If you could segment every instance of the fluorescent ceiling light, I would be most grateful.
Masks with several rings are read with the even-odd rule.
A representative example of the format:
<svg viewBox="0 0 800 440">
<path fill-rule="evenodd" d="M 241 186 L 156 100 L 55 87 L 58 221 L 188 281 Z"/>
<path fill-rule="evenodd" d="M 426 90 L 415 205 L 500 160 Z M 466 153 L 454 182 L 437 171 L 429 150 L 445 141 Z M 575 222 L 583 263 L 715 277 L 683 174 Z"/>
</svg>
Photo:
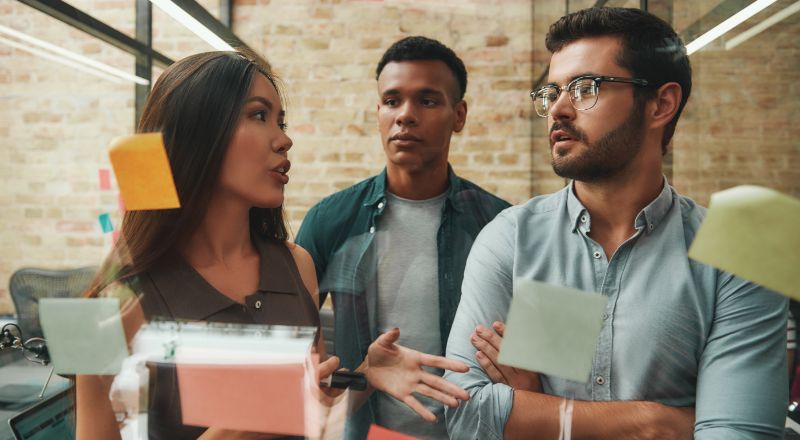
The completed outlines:
<svg viewBox="0 0 800 440">
<path fill-rule="evenodd" d="M 205 41 L 217 50 L 228 51 L 235 51 L 232 47 L 222 39 L 181 8 L 173 3 L 171 0 L 149 0 L 156 6 L 187 28 L 196 35 Z"/>
<path fill-rule="evenodd" d="M 36 55 L 77 69 L 91 74 L 100 73 L 104 73 L 104 75 L 95 75 L 106 79 L 115 78 L 115 82 L 119 82 L 117 78 L 122 79 L 143 85 L 148 85 L 149 81 L 145 79 L 79 54 L 73 52 L 5 26 L 0 25 L 0 34 L 5 34 L 46 50 L 41 50 L 34 47 L 27 46 L 4 38 L 2 40 L 5 44 Z"/>
<path fill-rule="evenodd" d="M 800 11 L 800 1 L 798 1 L 764 20 L 760 23 L 741 33 L 725 43 L 725 49 L 728 50 L 732 49 L 740 44 L 757 35 L 773 25 L 779 22 L 797 12 Z"/>
<path fill-rule="evenodd" d="M 757 0 L 751 4 L 699 37 L 697 39 L 686 45 L 687 55 L 690 55 L 713 41 L 759 12 L 772 4 L 778 0 Z"/>
<path fill-rule="evenodd" d="M 15 41 L 0 37 L 0 42 L 17 49 L 25 51 L 42 58 L 62 64 L 77 70 L 114 82 L 118 83 L 122 82 L 120 78 L 100 72 L 87 66 L 39 49 L 19 43 Z"/>
</svg>

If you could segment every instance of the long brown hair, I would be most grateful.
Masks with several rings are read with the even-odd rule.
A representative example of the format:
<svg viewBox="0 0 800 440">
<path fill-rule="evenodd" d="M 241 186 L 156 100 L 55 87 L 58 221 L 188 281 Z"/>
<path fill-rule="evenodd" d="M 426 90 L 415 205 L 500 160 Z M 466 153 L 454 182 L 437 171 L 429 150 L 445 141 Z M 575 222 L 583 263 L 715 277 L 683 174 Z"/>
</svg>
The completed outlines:
<svg viewBox="0 0 800 440">
<path fill-rule="evenodd" d="M 218 181 L 223 159 L 240 117 L 240 112 L 256 73 L 264 75 L 276 88 L 283 102 L 282 91 L 267 61 L 250 51 L 240 50 L 236 52 L 210 52 L 193 55 L 176 62 L 167 68 L 156 82 L 146 102 L 137 132 L 161 132 L 181 205 L 179 209 L 140 211 L 128 211 L 124 214 L 120 238 L 87 292 L 88 296 L 94 296 L 113 281 L 134 276 L 146 271 L 187 242 L 200 225 L 206 213 L 212 193 Z M 250 208 L 250 234 L 255 238 L 286 241 L 288 234 L 281 208 Z"/>
</svg>

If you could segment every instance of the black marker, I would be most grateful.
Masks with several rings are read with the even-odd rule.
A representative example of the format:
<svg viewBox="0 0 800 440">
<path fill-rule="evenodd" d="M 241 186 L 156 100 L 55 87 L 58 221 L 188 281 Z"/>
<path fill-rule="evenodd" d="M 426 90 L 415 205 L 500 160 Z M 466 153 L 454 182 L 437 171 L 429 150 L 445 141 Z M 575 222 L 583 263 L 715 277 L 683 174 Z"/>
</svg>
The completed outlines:
<svg viewBox="0 0 800 440">
<path fill-rule="evenodd" d="M 365 375 L 362 373 L 342 371 L 336 371 L 330 376 L 321 380 L 320 385 L 321 387 L 325 387 L 341 389 L 349 388 L 358 391 L 362 391 L 366 389 L 367 385 L 367 381 Z"/>
</svg>

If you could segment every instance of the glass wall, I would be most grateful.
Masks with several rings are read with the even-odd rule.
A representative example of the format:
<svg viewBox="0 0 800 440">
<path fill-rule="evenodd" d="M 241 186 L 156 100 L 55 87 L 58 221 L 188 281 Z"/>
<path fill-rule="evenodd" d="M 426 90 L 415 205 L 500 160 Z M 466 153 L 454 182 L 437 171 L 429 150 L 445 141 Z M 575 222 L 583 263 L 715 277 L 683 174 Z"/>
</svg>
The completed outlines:
<svg viewBox="0 0 800 440">
<path fill-rule="evenodd" d="M 455 50 L 465 62 L 469 75 L 466 97 L 468 113 L 465 129 L 452 139 L 449 160 L 457 173 L 514 204 L 561 189 L 567 182 L 553 173 L 546 122 L 533 112 L 529 90 L 546 81 L 550 56 L 543 43 L 549 26 L 564 14 L 592 6 L 646 8 L 672 25 L 688 44 L 739 12 L 752 2 L 743 0 L 534 0 L 387 0 L 381 1 L 269 0 L 233 0 L 232 29 L 239 38 L 268 59 L 286 86 L 289 135 L 293 138 L 291 183 L 287 186 L 285 208 L 292 232 L 296 232 L 311 206 L 324 197 L 382 171 L 386 161 L 377 127 L 376 65 L 388 45 L 405 36 L 420 34 L 436 38 Z M 109 165 L 108 144 L 113 138 L 135 132 L 136 97 L 134 56 L 19 2 L 0 2 L 0 237 L 0 316 L 16 313 L 8 288 L 11 276 L 21 268 L 68 269 L 99 265 L 110 249 L 122 219 L 118 189 Z M 743 184 L 757 184 L 800 198 L 800 9 L 796 0 L 778 0 L 691 55 L 694 87 L 665 160 L 665 175 L 679 192 L 706 206 L 713 192 Z M 157 7 L 152 7 L 153 49 L 175 60 L 213 48 Z M 135 36 L 135 2 L 128 0 L 68 0 L 70 4 L 131 37 Z M 67 62 L 55 60 L 41 45 L 51 44 L 110 67 L 116 74 L 75 61 Z M 221 18 L 220 0 L 197 1 L 215 18 Z M 153 67 L 153 83 L 164 69 Z"/>
<path fill-rule="evenodd" d="M 0 26 L 9 31 L 0 34 L 0 71 L 3 104 L 0 108 L 0 196 L 4 208 L 0 212 L 0 314 L 13 312 L 8 290 L 9 276 L 22 267 L 71 268 L 98 264 L 111 246 L 111 235 L 103 233 L 98 217 L 107 212 L 116 226 L 120 220 L 116 190 L 100 188 L 99 171 L 109 169 L 107 146 L 112 137 L 132 133 L 134 117 L 134 83 L 75 61 L 67 65 L 46 57 L 49 52 L 31 42 L 30 38 L 60 47 L 129 74 L 134 72 L 134 59 L 131 55 L 75 29 L 19 2 L 3 2 Z"/>
</svg>

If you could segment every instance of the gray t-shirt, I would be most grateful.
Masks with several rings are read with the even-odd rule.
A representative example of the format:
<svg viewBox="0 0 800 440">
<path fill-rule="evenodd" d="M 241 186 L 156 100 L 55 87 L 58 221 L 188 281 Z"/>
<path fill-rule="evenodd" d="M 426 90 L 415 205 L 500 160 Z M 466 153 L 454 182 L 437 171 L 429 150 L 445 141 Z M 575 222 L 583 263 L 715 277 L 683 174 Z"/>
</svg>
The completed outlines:
<svg viewBox="0 0 800 440">
<path fill-rule="evenodd" d="M 444 354 L 440 339 L 439 316 L 438 266 L 437 236 L 446 193 L 428 200 L 407 200 L 387 192 L 387 205 L 379 222 L 376 239 L 379 258 L 378 270 L 377 326 L 380 334 L 395 327 L 400 328 L 399 344 L 425 353 L 437 355 Z M 436 424 L 426 422 L 403 403 L 381 392 L 378 396 L 378 407 L 377 422 L 382 426 L 423 439 L 447 439 L 443 405 L 438 402 L 420 395 L 414 395 L 439 418 Z M 430 370 L 433 374 L 443 375 L 443 370 Z"/>
</svg>

